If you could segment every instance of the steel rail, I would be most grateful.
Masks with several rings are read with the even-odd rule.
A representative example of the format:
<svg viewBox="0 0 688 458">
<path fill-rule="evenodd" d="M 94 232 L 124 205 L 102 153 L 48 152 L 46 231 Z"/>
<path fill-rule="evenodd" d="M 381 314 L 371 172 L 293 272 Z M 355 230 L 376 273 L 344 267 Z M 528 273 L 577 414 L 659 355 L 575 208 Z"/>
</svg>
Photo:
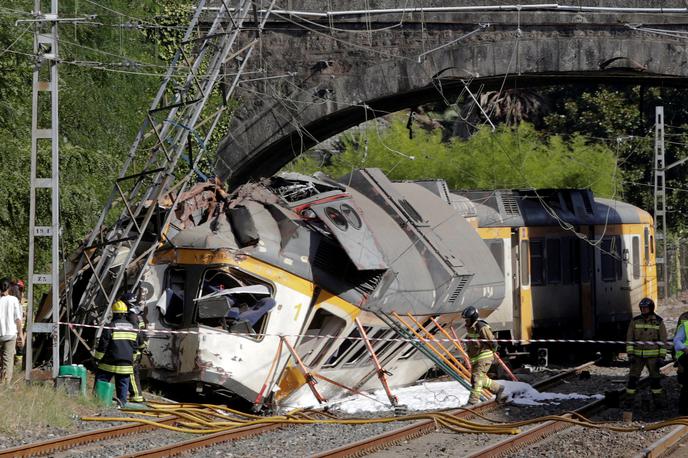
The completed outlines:
<svg viewBox="0 0 688 458">
<path fill-rule="evenodd" d="M 39 456 L 55 452 L 76 446 L 140 433 L 155 429 L 156 425 L 142 424 L 126 424 L 102 429 L 94 430 L 23 445 L 2 450 L 0 450 L 0 458 L 11 457 L 26 457 Z M 165 417 L 154 421 L 161 424 L 169 424 L 179 420 L 175 417 Z"/>
<path fill-rule="evenodd" d="M 150 458 L 156 458 L 174 456 L 186 452 L 220 443 L 247 438 L 253 436 L 284 427 L 282 423 L 270 423 L 236 428 L 231 430 L 210 434 L 180 442 L 170 444 L 153 449 L 123 455 L 118 458 L 139 458 L 143 457 Z"/>
<path fill-rule="evenodd" d="M 688 436 L 688 427 L 681 425 L 674 428 L 668 433 L 637 454 L 635 458 L 658 458 L 664 456 L 669 456 L 684 439 Z"/>
<path fill-rule="evenodd" d="M 573 426 L 574 425 L 568 422 L 555 420 L 548 421 L 505 440 L 487 446 L 474 453 L 467 456 L 470 458 L 489 458 L 502 456 L 506 456 L 514 451 L 537 442 L 548 436 Z M 601 410 L 605 407 L 605 398 L 587 404 L 573 411 L 578 414 L 585 415 Z M 667 372 L 674 364 L 670 363 L 659 369 L 663 373 Z M 567 418 L 571 418 L 574 416 L 570 413 L 561 416 Z M 645 377 L 641 382 L 645 383 L 649 381 L 649 377 Z M 624 392 L 622 388 L 619 392 Z"/>
<path fill-rule="evenodd" d="M 44 455 L 71 447 L 148 431 L 156 427 L 152 425 L 134 425 L 128 424 L 99 430 L 89 431 L 68 436 L 20 446 L 0 451 L 0 458 L 9 457 L 27 457 Z M 247 438 L 281 428 L 283 424 L 262 424 L 237 428 L 229 431 L 215 433 L 149 450 L 137 452 L 123 456 L 122 458 L 159 457 L 171 456 L 220 443 Z M 383 436 L 378 436 L 379 440 L 375 443 L 374 448 L 390 444 L 390 440 L 398 442 L 405 439 L 421 436 L 433 431 L 436 426 L 435 421 L 425 420 L 393 431 Z M 597 361 L 591 361 L 538 382 L 533 386 L 542 389 L 555 384 L 564 379 L 576 375 L 592 365 Z M 495 401 L 487 401 L 470 410 L 466 409 L 460 409 L 449 412 L 459 418 L 470 418 L 476 413 L 486 413 L 498 407 Z M 173 423 L 177 418 L 166 417 L 157 421 L 161 423 Z M 349 456 L 348 454 L 340 455 L 326 455 L 322 456 Z"/>
<path fill-rule="evenodd" d="M 435 431 L 437 426 L 433 420 L 424 420 L 388 432 L 334 449 L 313 455 L 312 458 L 357 456 L 396 444 L 408 439 L 413 439 Z M 541 389 L 549 387 L 558 383 L 565 379 L 576 375 L 598 361 L 591 361 L 558 374 L 536 383 L 533 387 Z M 450 411 L 449 414 L 459 418 L 468 418 L 473 417 L 475 413 L 483 414 L 496 409 L 500 405 L 494 400 L 481 403 L 470 409 L 459 409 Z"/>
<path fill-rule="evenodd" d="M 506 456 L 510 453 L 516 450 L 535 443 L 554 433 L 568 428 L 573 425 L 563 421 L 551 420 L 502 441 L 487 446 L 474 453 L 466 456 L 469 458 L 488 458 Z M 582 414 L 589 414 L 602 409 L 605 405 L 605 399 L 598 399 L 579 408 L 573 411 L 576 413 Z M 569 413 L 561 416 L 567 418 L 573 418 L 572 414 Z"/>
</svg>

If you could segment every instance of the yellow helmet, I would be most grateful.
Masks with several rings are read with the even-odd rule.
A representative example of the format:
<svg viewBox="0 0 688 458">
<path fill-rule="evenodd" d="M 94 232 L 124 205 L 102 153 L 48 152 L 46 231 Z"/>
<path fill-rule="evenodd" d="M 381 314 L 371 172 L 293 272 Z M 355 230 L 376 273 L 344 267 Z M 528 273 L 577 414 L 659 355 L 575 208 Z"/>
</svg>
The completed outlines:
<svg viewBox="0 0 688 458">
<path fill-rule="evenodd" d="M 128 312 L 128 307 L 123 301 L 119 300 L 113 304 L 112 308 L 112 312 L 115 313 L 122 313 L 124 314 Z"/>
</svg>

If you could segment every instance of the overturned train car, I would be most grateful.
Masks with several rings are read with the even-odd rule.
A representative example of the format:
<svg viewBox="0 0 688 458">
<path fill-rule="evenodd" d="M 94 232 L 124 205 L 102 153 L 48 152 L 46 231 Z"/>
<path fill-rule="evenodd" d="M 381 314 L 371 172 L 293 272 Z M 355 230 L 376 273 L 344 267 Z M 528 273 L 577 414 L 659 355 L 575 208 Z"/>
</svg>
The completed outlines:
<svg viewBox="0 0 688 458">
<path fill-rule="evenodd" d="M 207 184 L 189 192 L 176 211 L 177 219 L 167 235 L 169 242 L 157 250 L 151 262 L 144 268 L 139 286 L 145 303 L 145 318 L 150 336 L 149 353 L 141 367 L 150 378 L 173 384 L 191 384 L 198 392 L 211 391 L 242 398 L 259 406 L 266 402 L 281 406 L 298 405 L 311 395 L 306 377 L 288 347 L 292 347 L 309 370 L 337 383 L 318 383 L 318 390 L 326 399 L 341 394 L 345 386 L 356 389 L 379 388 L 380 381 L 359 333 L 356 318 L 369 337 L 392 387 L 413 383 L 434 364 L 407 341 L 399 340 L 390 320 L 395 312 L 418 328 L 422 322 L 430 332 L 439 332 L 430 318 L 443 325 L 456 318 L 465 306 L 475 305 L 485 317 L 498 308 L 504 297 L 503 273 L 473 227 L 451 205 L 418 183 L 392 183 L 378 169 L 364 169 L 336 181 L 320 175 L 316 178 L 293 174 L 284 174 L 237 188 L 232 195 L 218 198 L 220 194 Z"/>
</svg>

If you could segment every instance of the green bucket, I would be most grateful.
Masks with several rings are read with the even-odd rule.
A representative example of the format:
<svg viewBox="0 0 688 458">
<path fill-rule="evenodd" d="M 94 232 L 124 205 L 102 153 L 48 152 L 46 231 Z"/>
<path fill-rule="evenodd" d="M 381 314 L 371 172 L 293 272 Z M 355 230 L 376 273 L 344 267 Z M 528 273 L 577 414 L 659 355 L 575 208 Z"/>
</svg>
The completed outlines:
<svg viewBox="0 0 688 458">
<path fill-rule="evenodd" d="M 87 389 L 87 373 L 86 368 L 82 365 L 77 365 L 74 364 L 70 365 L 64 365 L 59 367 L 59 376 L 75 376 L 81 378 L 80 387 L 80 391 L 82 395 L 86 395 Z"/>
<path fill-rule="evenodd" d="M 112 405 L 114 394 L 114 384 L 102 381 L 97 381 L 94 389 L 97 401 L 102 405 L 108 407 Z"/>
</svg>

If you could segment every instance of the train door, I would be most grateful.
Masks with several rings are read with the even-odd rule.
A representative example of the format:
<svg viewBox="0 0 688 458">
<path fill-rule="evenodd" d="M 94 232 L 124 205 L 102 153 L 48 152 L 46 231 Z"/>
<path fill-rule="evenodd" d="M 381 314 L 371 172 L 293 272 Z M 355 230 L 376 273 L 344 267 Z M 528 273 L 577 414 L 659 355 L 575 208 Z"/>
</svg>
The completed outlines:
<svg viewBox="0 0 688 458">
<path fill-rule="evenodd" d="M 533 311 L 530 278 L 530 254 L 529 237 L 527 228 L 520 228 L 519 233 L 518 253 L 520 285 L 516 290 L 518 295 L 515 301 L 518 305 L 518 314 L 515 310 L 515 326 L 514 326 L 516 337 L 522 340 L 527 340 L 531 339 L 533 330 Z"/>
<path fill-rule="evenodd" d="M 512 303 L 513 325 L 512 323 L 513 337 L 519 339 L 520 337 L 520 279 L 519 256 L 519 248 L 518 229 L 511 233 L 511 259 Z"/>
<path fill-rule="evenodd" d="M 627 304 L 628 300 L 628 292 L 625 288 L 622 255 L 624 247 L 624 241 L 617 228 L 612 226 L 597 226 L 596 231 L 596 239 L 598 243 L 594 248 L 595 258 L 595 281 L 594 285 L 597 335 L 601 337 L 618 337 L 619 330 L 625 327 L 624 321 L 628 320 Z"/>
<path fill-rule="evenodd" d="M 579 273 L 580 297 L 581 319 L 583 334 L 583 338 L 591 338 L 595 336 L 596 328 L 595 283 L 595 259 L 593 247 L 588 241 L 594 239 L 594 227 L 578 229 L 586 236 L 587 240 L 583 240 L 579 240 L 579 261 L 580 269 Z"/>
</svg>

